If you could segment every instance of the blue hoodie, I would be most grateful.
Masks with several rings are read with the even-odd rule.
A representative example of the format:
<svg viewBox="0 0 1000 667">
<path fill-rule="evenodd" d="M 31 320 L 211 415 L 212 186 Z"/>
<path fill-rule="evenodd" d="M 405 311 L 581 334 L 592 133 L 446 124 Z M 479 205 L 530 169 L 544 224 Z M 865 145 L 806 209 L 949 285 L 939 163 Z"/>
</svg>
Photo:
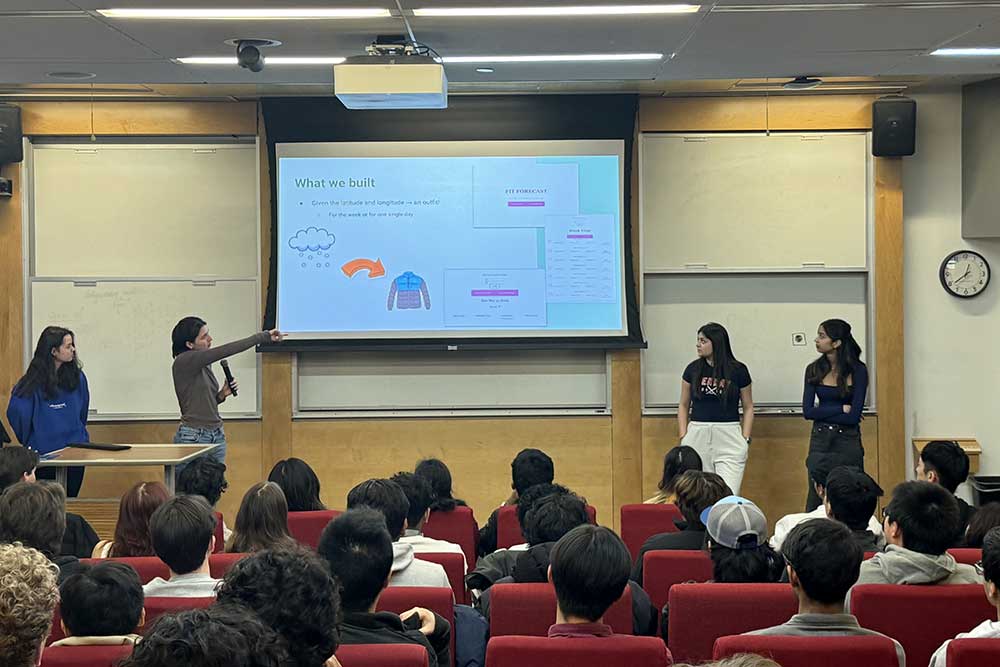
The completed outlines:
<svg viewBox="0 0 1000 667">
<path fill-rule="evenodd" d="M 60 389 L 54 400 L 45 399 L 43 388 L 38 388 L 31 396 L 21 397 L 12 394 L 6 415 L 20 443 L 43 455 L 77 442 L 89 442 L 89 435 L 86 428 L 90 398 L 87 379 L 81 370 L 79 386 L 73 391 L 68 392 Z"/>
</svg>

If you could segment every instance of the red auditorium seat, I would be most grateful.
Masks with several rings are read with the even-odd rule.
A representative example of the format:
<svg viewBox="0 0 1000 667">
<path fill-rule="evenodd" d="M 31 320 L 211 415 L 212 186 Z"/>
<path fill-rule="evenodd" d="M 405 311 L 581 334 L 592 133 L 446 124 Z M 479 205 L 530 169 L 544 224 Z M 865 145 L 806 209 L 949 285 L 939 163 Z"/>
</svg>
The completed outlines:
<svg viewBox="0 0 1000 667">
<path fill-rule="evenodd" d="M 428 537 L 446 541 L 459 545 L 463 549 L 470 572 L 475 566 L 478 537 L 478 527 L 471 508 L 460 506 L 449 512 L 433 511 L 423 526 L 423 534 Z"/>
<path fill-rule="evenodd" d="M 549 626 L 555 623 L 556 611 L 556 601 L 555 592 L 551 584 L 546 583 L 516 584 L 496 584 L 490 588 L 490 637 L 514 635 L 546 637 Z M 631 590 L 627 585 L 620 599 L 610 607 L 603 621 L 611 627 L 616 634 L 633 635 L 632 606 Z"/>
<path fill-rule="evenodd" d="M 517 513 L 517 507 L 513 505 L 508 505 L 499 508 L 497 524 L 497 548 L 506 548 L 526 541 L 523 535 Z M 596 524 L 596 508 L 587 504 L 586 509 L 590 523 Z"/>
<path fill-rule="evenodd" d="M 139 577 L 140 581 L 144 584 L 148 583 L 158 576 L 164 579 L 169 578 L 169 567 L 156 556 L 150 556 L 146 557 L 128 557 L 105 559 L 81 559 L 81 562 L 91 565 L 95 565 L 105 560 L 110 560 L 127 564 L 135 569 Z"/>
<path fill-rule="evenodd" d="M 559 638 L 507 636 L 491 638 L 487 646 L 486 667 L 606 667 L 610 666 L 647 667 L 666 667 L 672 664 L 670 653 L 659 638 L 626 636 L 584 638 Z"/>
<path fill-rule="evenodd" d="M 996 667 L 1000 658 L 1000 639 L 963 639 L 951 641 L 947 650 L 946 661 L 949 667 Z"/>
<path fill-rule="evenodd" d="M 677 661 L 694 663 L 711 660 L 715 640 L 722 636 L 735 635 L 784 623 L 798 611 L 797 598 L 788 584 L 738 584 L 704 583 L 700 584 L 677 584 L 670 588 L 669 596 L 668 645 L 672 654 Z"/>
<path fill-rule="evenodd" d="M 213 553 L 221 553 L 225 551 L 225 541 L 223 525 L 223 517 L 222 513 L 215 511 L 217 512 L 213 512 L 216 520 L 215 531 L 214 530 L 215 543 Z"/>
<path fill-rule="evenodd" d="M 457 602 L 463 604 L 468 604 L 468 598 L 464 582 L 464 569 L 465 565 L 463 554 L 453 553 L 415 553 L 414 556 L 418 559 L 440 564 L 446 572 Z"/>
<path fill-rule="evenodd" d="M 129 645 L 123 646 L 79 646 L 49 647 L 45 648 L 42 654 L 41 667 L 114 667 L 124 658 L 131 655 L 133 646 Z"/>
<path fill-rule="evenodd" d="M 400 614 L 414 607 L 421 607 L 431 610 L 446 619 L 451 626 L 451 647 L 453 657 L 455 649 L 454 595 L 451 588 L 390 586 L 383 590 L 377 602 L 377 611 L 388 611 Z"/>
<path fill-rule="evenodd" d="M 854 586 L 850 596 L 850 609 L 863 627 L 880 632 L 894 638 L 902 644 L 907 657 L 907 663 L 913 665 L 927 665 L 934 651 L 945 641 L 962 632 L 967 632 L 985 620 L 996 618 L 996 610 L 986 599 L 982 585 L 975 584 L 934 586 L 867 584 Z"/>
<path fill-rule="evenodd" d="M 422 646 L 414 644 L 384 644 L 382 645 L 341 645 L 336 652 L 336 657 L 343 667 L 427 667 L 429 663 L 428 651 Z"/>
<path fill-rule="evenodd" d="M 648 593 L 655 608 L 659 612 L 667 602 L 670 589 L 673 585 L 688 582 L 705 582 L 713 577 L 713 568 L 711 560 L 706 552 L 699 550 L 666 550 L 648 552 L 644 555 L 642 588 Z"/>
<path fill-rule="evenodd" d="M 952 555 L 956 560 L 959 563 L 974 565 L 982 559 L 982 550 L 975 548 L 955 548 L 948 550 L 948 553 Z"/>
<path fill-rule="evenodd" d="M 721 660 L 740 654 L 749 653 L 769 657 L 783 667 L 842 667 L 847 664 L 862 667 L 898 667 L 899 663 L 894 643 L 889 638 L 873 636 L 798 637 L 788 636 L 750 636 L 743 635 L 721 637 L 714 643 L 713 660 Z"/>
<path fill-rule="evenodd" d="M 323 530 L 330 521 L 342 513 L 337 510 L 321 510 L 317 511 L 288 512 L 288 526 L 290 534 L 301 543 L 314 549 L 318 546 L 319 539 Z"/>
<path fill-rule="evenodd" d="M 144 634 L 155 619 L 164 614 L 184 610 L 208 607 L 214 602 L 216 598 L 185 598 L 147 597 L 144 602 L 145 614 L 145 625 L 137 630 L 140 634 Z M 62 639 L 66 636 L 61 627 L 61 613 L 58 605 L 54 612 L 52 630 L 46 641 L 47 645 Z"/>
<path fill-rule="evenodd" d="M 678 532 L 674 520 L 682 520 L 683 516 L 677 506 L 672 504 L 628 504 L 622 506 L 620 511 L 621 523 L 621 536 L 631 554 L 633 562 L 637 558 L 641 547 L 645 540 L 654 535 L 665 532 Z"/>
<path fill-rule="evenodd" d="M 244 553 L 219 553 L 209 555 L 209 561 L 210 573 L 213 578 L 222 579 L 235 563 L 251 554 Z"/>
</svg>

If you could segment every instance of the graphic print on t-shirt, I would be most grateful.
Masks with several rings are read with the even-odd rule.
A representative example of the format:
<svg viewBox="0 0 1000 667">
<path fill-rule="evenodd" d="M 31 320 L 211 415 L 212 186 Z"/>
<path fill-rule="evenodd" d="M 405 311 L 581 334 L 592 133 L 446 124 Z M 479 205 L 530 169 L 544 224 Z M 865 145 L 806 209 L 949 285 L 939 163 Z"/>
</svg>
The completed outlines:
<svg viewBox="0 0 1000 667">
<path fill-rule="evenodd" d="M 724 395 L 728 386 L 729 381 L 725 379 L 717 379 L 713 377 L 701 377 L 700 392 L 703 396 L 711 396 L 720 397 Z"/>
</svg>

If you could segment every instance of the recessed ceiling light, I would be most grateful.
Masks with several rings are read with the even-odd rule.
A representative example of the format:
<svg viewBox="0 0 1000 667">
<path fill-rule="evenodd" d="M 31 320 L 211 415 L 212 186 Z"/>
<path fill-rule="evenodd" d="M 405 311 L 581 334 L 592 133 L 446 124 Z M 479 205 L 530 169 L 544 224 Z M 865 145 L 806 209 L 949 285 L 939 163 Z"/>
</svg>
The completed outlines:
<svg viewBox="0 0 1000 667">
<path fill-rule="evenodd" d="M 929 55 L 936 56 L 948 56 L 995 57 L 1000 56 L 1000 47 L 976 47 L 974 48 L 942 48 L 934 51 Z"/>
<path fill-rule="evenodd" d="M 488 67 L 478 67 L 480 68 L 476 68 L 476 72 L 486 74 L 494 73 L 494 68 Z"/>
<path fill-rule="evenodd" d="M 68 80 L 82 80 L 91 79 L 97 77 L 96 73 L 77 71 L 53 71 L 45 73 L 47 77 L 55 79 Z"/>
<path fill-rule="evenodd" d="M 108 18 L 174 20 L 276 20 L 384 18 L 391 17 L 389 9 L 379 8 L 249 8 L 111 8 L 96 10 L 100 14 Z"/>
<path fill-rule="evenodd" d="M 538 55 L 502 55 L 460 56 L 442 57 L 443 63 L 525 63 L 548 62 L 605 62 L 661 60 L 664 54 L 656 53 L 625 53 L 623 54 L 560 54 Z"/>
<path fill-rule="evenodd" d="M 345 57 L 310 57 L 268 56 L 266 61 L 268 66 L 295 65 L 333 65 L 345 62 Z M 193 56 L 173 59 L 179 63 L 193 65 L 238 65 L 237 56 Z"/>
<path fill-rule="evenodd" d="M 417 8 L 413 10 L 414 16 L 437 17 L 494 17 L 517 16 L 591 16 L 636 15 L 691 13 L 699 11 L 701 5 L 685 4 L 657 4 L 653 5 L 603 5 L 581 6 L 521 6 Z"/>
</svg>

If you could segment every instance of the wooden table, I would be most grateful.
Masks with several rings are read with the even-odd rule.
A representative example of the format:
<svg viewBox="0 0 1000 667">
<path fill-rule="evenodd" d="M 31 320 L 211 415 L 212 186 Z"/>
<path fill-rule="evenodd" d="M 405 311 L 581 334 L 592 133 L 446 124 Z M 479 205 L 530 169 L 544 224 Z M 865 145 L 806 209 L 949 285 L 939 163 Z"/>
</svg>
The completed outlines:
<svg viewBox="0 0 1000 667">
<path fill-rule="evenodd" d="M 218 445 L 210 444 L 180 445 L 174 444 L 130 444 L 130 449 L 119 451 L 98 450 L 68 447 L 56 451 L 39 462 L 39 467 L 56 467 L 56 479 L 65 489 L 67 481 L 67 466 L 83 466 L 87 467 L 100 466 L 164 466 L 164 483 L 172 495 L 175 489 L 175 470 L 176 466 L 190 461 L 211 450 Z"/>
<path fill-rule="evenodd" d="M 965 451 L 969 458 L 970 468 L 970 474 L 976 474 L 979 470 L 979 460 L 982 450 L 980 443 L 974 438 L 962 438 L 945 437 L 941 438 L 912 438 L 912 444 L 914 451 L 914 458 L 915 464 L 919 457 L 921 452 L 928 443 L 935 440 L 944 440 L 957 442 L 961 448 Z"/>
</svg>

